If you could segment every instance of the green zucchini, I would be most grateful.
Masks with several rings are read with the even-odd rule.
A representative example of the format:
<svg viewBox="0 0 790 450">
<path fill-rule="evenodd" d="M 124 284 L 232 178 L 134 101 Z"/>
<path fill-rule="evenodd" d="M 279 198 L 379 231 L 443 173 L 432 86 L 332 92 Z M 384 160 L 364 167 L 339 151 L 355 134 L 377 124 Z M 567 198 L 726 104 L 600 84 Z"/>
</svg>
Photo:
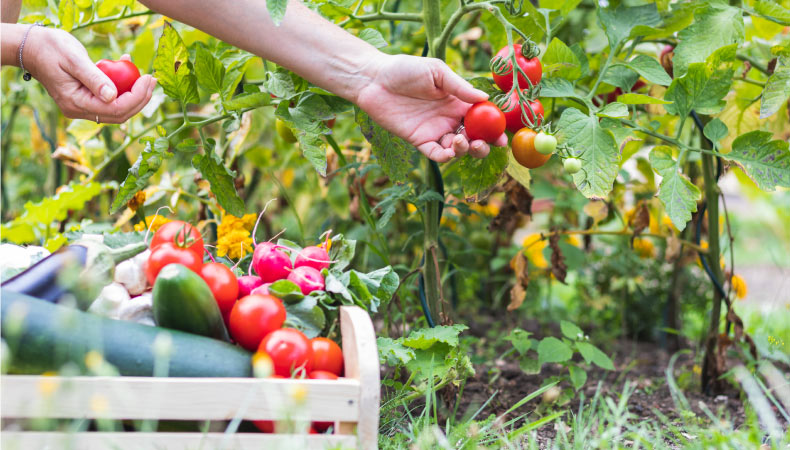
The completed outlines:
<svg viewBox="0 0 790 450">
<path fill-rule="evenodd" d="M 169 264 L 160 270 L 155 281 L 153 291 L 153 313 L 156 324 L 160 326 L 184 331 L 227 341 L 230 339 L 218 306 L 210 289 L 204 280 L 197 274 L 182 264 Z"/>
<path fill-rule="evenodd" d="M 1 289 L 2 336 L 11 355 L 10 373 L 38 374 L 48 371 L 58 371 L 66 362 L 84 367 L 85 355 L 93 350 L 101 352 L 107 361 L 115 366 L 121 375 L 136 376 L 153 376 L 155 356 L 153 349 L 155 339 L 161 334 L 166 333 L 170 335 L 172 342 L 167 373 L 172 377 L 249 377 L 252 373 L 250 353 L 236 346 L 213 339 L 183 332 L 110 319 Z"/>
</svg>

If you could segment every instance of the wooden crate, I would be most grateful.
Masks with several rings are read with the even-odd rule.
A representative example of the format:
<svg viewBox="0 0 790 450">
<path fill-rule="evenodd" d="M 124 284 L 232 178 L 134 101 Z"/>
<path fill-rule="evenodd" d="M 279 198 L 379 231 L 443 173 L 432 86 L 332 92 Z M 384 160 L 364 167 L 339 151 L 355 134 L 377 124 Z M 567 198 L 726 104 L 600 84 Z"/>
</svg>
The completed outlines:
<svg viewBox="0 0 790 450">
<path fill-rule="evenodd" d="M 346 376 L 336 381 L 239 378 L 70 377 L 9 375 L 0 377 L 0 413 L 4 419 L 47 418 L 96 419 L 201 420 L 223 421 L 237 419 L 262 420 L 292 419 L 336 422 L 333 435 L 294 435 L 284 434 L 201 432 L 102 432 L 86 431 L 70 433 L 4 430 L 0 435 L 3 450 L 54 449 L 220 449 L 303 449 L 346 448 L 377 449 L 380 386 L 378 358 L 375 333 L 368 313 L 359 307 L 340 307 L 340 319 Z"/>
</svg>

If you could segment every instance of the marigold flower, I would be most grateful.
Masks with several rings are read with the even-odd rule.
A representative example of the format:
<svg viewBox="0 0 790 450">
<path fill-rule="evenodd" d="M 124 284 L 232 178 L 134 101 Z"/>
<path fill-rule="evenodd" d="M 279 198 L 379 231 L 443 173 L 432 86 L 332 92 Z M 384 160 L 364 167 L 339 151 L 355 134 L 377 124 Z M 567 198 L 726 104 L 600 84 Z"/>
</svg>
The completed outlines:
<svg viewBox="0 0 790 450">
<path fill-rule="evenodd" d="M 734 274 L 730 280 L 731 284 L 737 298 L 740 299 L 744 299 L 748 292 L 747 285 L 745 281 L 740 275 Z"/>
<path fill-rule="evenodd" d="M 251 252 L 253 250 L 252 246 L 253 242 L 250 232 L 244 229 L 233 229 L 225 232 L 219 236 L 217 244 L 217 256 L 222 257 L 227 256 L 233 259 L 243 258 L 247 252 Z"/>
<path fill-rule="evenodd" d="M 547 240 L 541 238 L 540 233 L 535 233 L 528 236 L 524 239 L 522 244 L 525 249 L 525 254 L 534 265 L 539 268 L 546 268 L 549 266 L 543 252 L 547 245 Z"/>
<path fill-rule="evenodd" d="M 151 229 L 151 232 L 156 232 L 160 227 L 166 223 L 170 222 L 171 220 L 161 215 L 153 215 L 149 216 L 146 216 L 146 220 L 144 222 L 142 221 L 134 225 L 134 231 L 146 231 L 150 225 Z"/>
</svg>

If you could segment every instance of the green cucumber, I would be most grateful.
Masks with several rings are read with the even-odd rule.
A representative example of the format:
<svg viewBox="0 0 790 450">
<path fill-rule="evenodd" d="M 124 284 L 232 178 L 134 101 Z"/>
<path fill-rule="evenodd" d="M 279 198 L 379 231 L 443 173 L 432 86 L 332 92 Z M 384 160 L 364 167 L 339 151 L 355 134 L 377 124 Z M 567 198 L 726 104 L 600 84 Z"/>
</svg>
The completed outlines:
<svg viewBox="0 0 790 450">
<path fill-rule="evenodd" d="M 96 350 L 124 376 L 153 376 L 156 357 L 153 348 L 157 335 L 170 334 L 172 344 L 169 358 L 168 375 L 172 377 L 248 377 L 252 375 L 251 354 L 236 346 L 213 339 L 184 332 L 106 318 L 1 289 L 2 336 L 11 355 L 10 373 L 40 374 L 46 371 L 58 371 L 66 362 L 84 367 L 86 353 Z"/>
<path fill-rule="evenodd" d="M 155 281 L 153 291 L 153 310 L 154 320 L 157 325 L 223 340 L 230 341 L 221 313 L 212 293 L 205 281 L 197 274 L 182 264 L 170 264 L 161 269 Z"/>
</svg>

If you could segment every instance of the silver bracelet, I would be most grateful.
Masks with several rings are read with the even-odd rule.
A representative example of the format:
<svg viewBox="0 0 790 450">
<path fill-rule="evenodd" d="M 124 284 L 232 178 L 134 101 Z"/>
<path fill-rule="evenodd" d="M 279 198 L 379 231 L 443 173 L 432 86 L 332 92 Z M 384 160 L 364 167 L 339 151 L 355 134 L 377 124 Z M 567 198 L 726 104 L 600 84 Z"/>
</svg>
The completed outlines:
<svg viewBox="0 0 790 450">
<path fill-rule="evenodd" d="M 28 36 L 33 27 L 40 26 L 45 26 L 41 23 L 37 22 L 30 25 L 30 26 L 25 33 L 21 42 L 18 53 L 18 58 L 20 67 L 24 73 L 23 78 L 25 81 L 29 81 L 33 77 L 30 73 L 26 71 L 24 67 L 22 58 L 24 46 Z"/>
</svg>

